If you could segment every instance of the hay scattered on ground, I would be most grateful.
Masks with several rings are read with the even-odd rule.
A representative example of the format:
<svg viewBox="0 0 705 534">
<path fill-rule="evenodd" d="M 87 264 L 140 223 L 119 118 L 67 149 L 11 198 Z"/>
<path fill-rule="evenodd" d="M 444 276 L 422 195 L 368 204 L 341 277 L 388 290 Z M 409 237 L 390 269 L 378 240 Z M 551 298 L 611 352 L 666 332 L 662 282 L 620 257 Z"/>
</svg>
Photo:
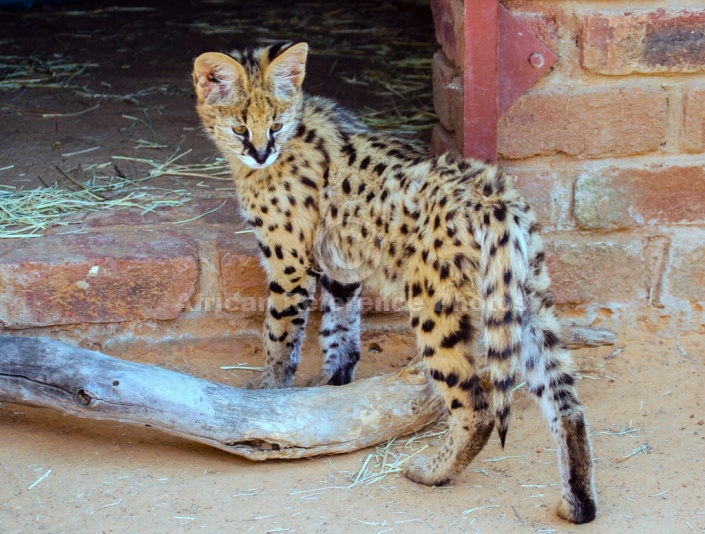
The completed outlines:
<svg viewBox="0 0 705 534">
<path fill-rule="evenodd" d="M 52 89 L 60 89 L 72 91 L 76 96 L 97 101 L 114 101 L 125 102 L 138 106 L 143 106 L 141 98 L 157 93 L 174 94 L 184 91 L 170 84 L 161 84 L 140 89 L 128 94 L 116 94 L 110 92 L 110 85 L 103 81 L 101 91 L 95 91 L 85 84 L 78 83 L 81 76 L 87 73 L 89 69 L 99 67 L 98 63 L 86 63 L 76 62 L 58 53 L 56 57 L 48 59 L 37 56 L 0 56 L 0 91 L 6 91 L 33 88 Z M 40 114 L 44 118 L 51 118 L 81 115 L 99 108 L 99 103 L 84 110 L 73 113 L 45 113 L 28 110 L 3 102 L 1 106 Z"/>
<path fill-rule="evenodd" d="M 0 91 L 12 90 L 26 88 L 69 88 L 80 89 L 79 85 L 72 83 L 75 78 L 85 73 L 91 68 L 100 66 L 94 63 L 77 63 L 69 61 L 63 57 L 58 57 L 51 59 L 47 59 L 34 56 L 0 56 Z"/>
<path fill-rule="evenodd" d="M 114 156 L 111 162 L 89 165 L 83 168 L 79 173 L 91 175 L 87 180 L 81 180 L 72 175 L 73 171 L 56 166 L 59 174 L 55 183 L 36 189 L 21 189 L 11 186 L 0 186 L 0 239 L 12 239 L 42 237 L 49 228 L 66 227 L 66 231 L 59 231 L 55 233 L 74 233 L 82 231 L 82 214 L 106 210 L 136 209 L 143 214 L 162 208 L 181 206 L 191 200 L 191 188 L 186 186 L 176 187 L 160 187 L 146 183 L 156 178 L 168 177 L 181 186 L 181 178 L 227 179 L 227 166 L 221 159 L 206 163 L 186 164 L 177 163 L 187 152 L 175 153 L 164 161 L 141 158 Z M 144 167 L 131 178 L 114 164 L 120 160 Z"/>
<path fill-rule="evenodd" d="M 393 438 L 383 445 L 377 446 L 374 451 L 367 456 L 358 472 L 341 471 L 337 473 L 350 482 L 346 484 L 339 484 L 336 475 L 330 474 L 331 484 L 316 488 L 296 491 L 291 494 L 308 500 L 313 499 L 325 491 L 333 489 L 349 489 L 362 485 L 371 485 L 381 482 L 389 475 L 401 473 L 405 463 L 413 457 L 439 442 L 448 432 L 448 424 L 444 422 L 421 434 L 418 434 L 406 439 Z"/>
</svg>

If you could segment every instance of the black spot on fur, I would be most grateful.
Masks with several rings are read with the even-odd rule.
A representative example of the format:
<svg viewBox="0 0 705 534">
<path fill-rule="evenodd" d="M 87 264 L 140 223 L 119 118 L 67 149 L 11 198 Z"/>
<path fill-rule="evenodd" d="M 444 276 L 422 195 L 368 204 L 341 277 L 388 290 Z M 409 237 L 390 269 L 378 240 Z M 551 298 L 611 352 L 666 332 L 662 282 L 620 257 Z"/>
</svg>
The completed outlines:
<svg viewBox="0 0 705 534">
<path fill-rule="evenodd" d="M 514 377 L 512 376 L 499 380 L 493 380 L 492 384 L 494 388 L 498 390 L 506 393 L 514 386 L 515 382 Z"/>
<path fill-rule="evenodd" d="M 281 294 L 283 294 L 285 291 L 282 286 L 278 284 L 278 283 L 274 281 L 270 283 L 269 288 L 272 293 Z"/>
<path fill-rule="evenodd" d="M 300 286 L 296 286 L 289 292 L 291 295 L 298 294 L 302 295 L 304 297 L 308 297 L 309 293 L 308 292 L 305 288 Z"/>
<path fill-rule="evenodd" d="M 319 190 L 316 184 L 313 180 L 308 177 L 304 176 L 300 176 L 300 180 L 302 184 L 315 190 Z"/>
<path fill-rule="evenodd" d="M 489 406 L 486 394 L 479 377 L 477 374 L 471 376 L 471 377 L 460 383 L 459 387 L 464 391 L 468 392 L 473 402 L 473 408 L 475 411 L 486 410 Z"/>
<path fill-rule="evenodd" d="M 435 322 L 431 319 L 427 319 L 421 326 L 422 330 L 427 333 L 428 333 L 432 332 L 435 326 Z"/>
<path fill-rule="evenodd" d="M 444 382 L 445 382 L 445 375 L 440 371 L 436 369 L 432 369 L 431 372 L 431 376 L 435 381 Z"/>
<path fill-rule="evenodd" d="M 270 308 L 269 312 L 271 316 L 275 319 L 279 320 L 286 317 L 293 317 L 299 315 L 299 309 L 295 306 L 291 306 L 281 311 L 279 311 L 274 308 Z"/>
<path fill-rule="evenodd" d="M 514 321 L 514 316 L 511 310 L 507 310 L 502 317 L 493 317 L 486 320 L 487 326 L 492 327 L 497 327 L 510 324 Z"/>
<path fill-rule="evenodd" d="M 503 278 L 506 285 L 508 285 L 511 283 L 513 276 L 511 271 L 509 270 L 507 270 L 504 274 Z"/>
<path fill-rule="evenodd" d="M 325 276 L 321 278 L 321 284 L 332 296 L 345 302 L 349 301 L 350 299 L 354 297 L 360 285 L 359 283 L 344 284 L 333 280 Z"/>
<path fill-rule="evenodd" d="M 383 164 L 384 163 L 379 163 L 373 169 L 376 174 L 381 176 L 387 168 L 387 165 Z"/>
<path fill-rule="evenodd" d="M 512 356 L 515 351 L 515 347 L 509 346 L 502 349 L 503 350 L 498 350 L 492 347 L 488 347 L 487 352 L 487 358 L 500 361 L 504 361 L 508 359 Z"/>
<path fill-rule="evenodd" d="M 452 372 L 447 375 L 446 374 L 445 380 L 446 384 L 450 387 L 454 387 L 458 384 L 459 380 L 459 376 L 454 372 Z"/>
<path fill-rule="evenodd" d="M 453 348 L 459 343 L 466 343 L 472 339 L 474 332 L 468 315 L 464 315 L 460 318 L 458 329 L 454 332 L 444 337 L 441 342 L 441 347 L 446 348 Z"/>
<path fill-rule="evenodd" d="M 544 347 L 548 349 L 552 349 L 556 347 L 559 343 L 559 339 L 557 335 L 553 332 L 549 330 L 543 330 L 544 340 Z"/>
</svg>

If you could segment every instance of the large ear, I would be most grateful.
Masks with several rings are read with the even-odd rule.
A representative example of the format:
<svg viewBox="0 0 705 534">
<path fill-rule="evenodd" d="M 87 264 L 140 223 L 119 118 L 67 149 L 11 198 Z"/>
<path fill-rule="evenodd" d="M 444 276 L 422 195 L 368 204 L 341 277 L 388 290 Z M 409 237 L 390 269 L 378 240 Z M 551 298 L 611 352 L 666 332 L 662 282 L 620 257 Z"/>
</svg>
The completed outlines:
<svg viewBox="0 0 705 534">
<path fill-rule="evenodd" d="M 232 103 L 246 94 L 248 79 L 244 68 L 235 60 L 226 54 L 214 52 L 210 52 L 200 55 L 194 63 L 193 79 L 199 103 L 205 102 L 209 104 L 222 105 Z"/>
<path fill-rule="evenodd" d="M 287 98 L 291 97 L 302 85 L 305 75 L 305 67 L 308 50 L 308 45 L 304 42 L 300 42 L 290 47 L 283 52 L 272 61 L 267 68 L 266 75 L 268 82 L 272 84 L 276 96 Z"/>
</svg>

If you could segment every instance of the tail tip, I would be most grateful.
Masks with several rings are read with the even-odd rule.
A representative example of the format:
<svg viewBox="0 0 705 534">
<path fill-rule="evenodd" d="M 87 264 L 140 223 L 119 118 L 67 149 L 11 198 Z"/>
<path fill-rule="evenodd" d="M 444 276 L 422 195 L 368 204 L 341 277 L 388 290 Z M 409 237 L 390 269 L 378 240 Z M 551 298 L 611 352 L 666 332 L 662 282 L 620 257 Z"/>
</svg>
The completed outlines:
<svg viewBox="0 0 705 534">
<path fill-rule="evenodd" d="M 506 448 L 505 447 L 506 436 L 508 431 L 508 426 L 504 425 L 502 425 L 498 428 L 498 432 L 501 444 L 502 449 Z"/>
<path fill-rule="evenodd" d="M 497 428 L 501 443 L 502 449 L 504 449 L 506 438 L 508 431 L 510 419 L 510 408 L 508 404 L 498 411 L 496 415 L 497 421 Z"/>
</svg>

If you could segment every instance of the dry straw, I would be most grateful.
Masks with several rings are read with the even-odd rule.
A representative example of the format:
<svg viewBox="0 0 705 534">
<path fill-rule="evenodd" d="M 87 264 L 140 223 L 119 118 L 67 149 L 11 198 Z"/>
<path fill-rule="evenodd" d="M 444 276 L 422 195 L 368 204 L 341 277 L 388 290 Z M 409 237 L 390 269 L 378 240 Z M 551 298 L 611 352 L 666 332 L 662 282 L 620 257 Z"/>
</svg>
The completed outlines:
<svg viewBox="0 0 705 534">
<path fill-rule="evenodd" d="M 44 59 L 34 56 L 0 56 L 0 73 L 2 77 L 0 81 L 0 91 L 12 90 L 30 87 L 35 88 L 79 88 L 79 86 L 72 83 L 75 77 L 84 74 L 88 69 L 99 66 L 94 63 L 78 63 L 68 62 L 65 58 Z"/>
<path fill-rule="evenodd" d="M 160 208 L 180 206 L 190 201 L 191 189 L 187 187 L 157 187 L 146 182 L 155 178 L 166 177 L 177 181 L 184 177 L 210 179 L 227 179 L 227 166 L 221 159 L 206 163 L 186 164 L 177 163 L 189 152 L 176 153 L 164 161 L 141 158 L 114 156 L 112 162 L 90 165 L 84 168 L 84 172 L 95 172 L 90 178 L 84 181 L 77 180 L 69 171 L 57 166 L 57 170 L 69 183 L 48 185 L 38 189 L 21 189 L 11 186 L 0 186 L 0 239 L 30 238 L 43 236 L 47 230 L 53 227 L 67 227 L 66 231 L 57 233 L 74 233 L 81 230 L 82 219 L 80 215 L 103 210 L 135 209 L 144 214 Z M 114 161 L 124 161 L 148 167 L 132 180 L 117 169 L 115 174 L 102 174 L 105 169 L 114 167 Z"/>
<path fill-rule="evenodd" d="M 402 473 L 404 464 L 418 454 L 422 453 L 449 431 L 445 422 L 422 434 L 418 434 L 406 439 L 391 438 L 386 444 L 377 446 L 374 451 L 366 457 L 360 469 L 356 472 L 340 472 L 344 477 L 350 480 L 350 483 L 342 485 L 337 484 L 293 492 L 292 495 L 298 495 L 305 499 L 313 499 L 317 495 L 327 490 L 334 489 L 349 489 L 363 485 L 369 486 L 381 482 L 390 475 Z"/>
</svg>

